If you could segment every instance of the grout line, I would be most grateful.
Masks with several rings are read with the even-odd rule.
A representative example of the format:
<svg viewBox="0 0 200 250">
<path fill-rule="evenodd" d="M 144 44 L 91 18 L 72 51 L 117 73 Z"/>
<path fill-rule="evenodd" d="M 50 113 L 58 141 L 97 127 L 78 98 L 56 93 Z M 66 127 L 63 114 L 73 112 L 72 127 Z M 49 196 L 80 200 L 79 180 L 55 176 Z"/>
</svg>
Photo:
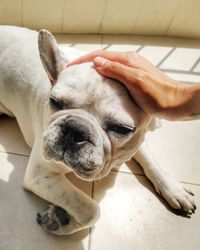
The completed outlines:
<svg viewBox="0 0 200 250">
<path fill-rule="evenodd" d="M 73 47 L 77 44 L 75 43 L 73 43 L 69 45 L 69 47 Z"/>
<path fill-rule="evenodd" d="M 198 186 L 200 187 L 200 184 L 188 182 L 184 181 L 179 181 L 182 183 L 191 185 Z"/>
<path fill-rule="evenodd" d="M 107 50 L 111 45 L 109 44 L 107 45 L 103 48 L 103 50 Z"/>
<path fill-rule="evenodd" d="M 156 66 L 156 67 L 160 67 L 168 58 L 171 54 L 175 51 L 176 47 L 172 48 L 167 54 L 167 55 L 164 56 L 161 60 Z"/>
<path fill-rule="evenodd" d="M 6 152 L 8 151 L 1 151 L 0 149 L 0 153 L 10 154 L 20 156 L 26 157 L 30 157 L 30 155 L 26 155 L 18 153 L 8 152 L 10 151 Z"/>
<path fill-rule="evenodd" d="M 92 234 L 92 227 L 90 227 L 89 230 L 89 235 L 88 246 L 88 250 L 91 250 Z M 94 198 L 94 182 L 93 180 L 92 185 L 91 197 Z"/>
<path fill-rule="evenodd" d="M 163 71 L 169 73 L 177 73 L 182 74 L 195 75 L 200 76 L 200 72 L 194 72 L 183 70 L 179 70 L 167 69 L 159 68 Z"/>
<path fill-rule="evenodd" d="M 144 174 L 146 173 L 142 174 L 137 173 L 122 171 L 117 171 L 119 170 L 112 169 L 111 171 L 125 174 L 129 174 L 138 176 L 145 177 L 149 180 L 148 177 Z M 200 182 L 199 184 L 197 183 L 193 183 L 185 181 L 180 181 L 180 183 L 182 183 L 192 185 L 199 186 L 200 188 Z M 151 180 L 150 182 L 152 183 Z"/>
<path fill-rule="evenodd" d="M 200 62 L 200 56 L 191 68 L 190 70 L 192 73 L 195 68 Z M 195 72 L 194 71 L 194 73 L 195 73 Z"/>
<path fill-rule="evenodd" d="M 88 250 L 91 250 L 91 245 L 92 237 L 91 239 L 92 228 L 90 228 L 89 231 L 89 235 L 88 246 Z"/>
<path fill-rule="evenodd" d="M 136 52 L 139 53 L 145 46 L 146 45 L 141 45 L 137 50 L 136 48 Z"/>
<path fill-rule="evenodd" d="M 147 175 L 140 173 L 142 174 L 139 173 L 129 172 L 121 170 L 112 169 L 111 171 L 116 172 L 128 174 L 132 175 L 145 176 Z"/>
</svg>

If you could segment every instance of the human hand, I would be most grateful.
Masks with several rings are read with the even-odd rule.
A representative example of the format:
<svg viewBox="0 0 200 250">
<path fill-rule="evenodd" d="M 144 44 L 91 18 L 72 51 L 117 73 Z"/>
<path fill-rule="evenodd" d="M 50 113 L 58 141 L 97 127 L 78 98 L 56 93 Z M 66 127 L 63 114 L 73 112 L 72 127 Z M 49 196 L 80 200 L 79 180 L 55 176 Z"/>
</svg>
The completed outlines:
<svg viewBox="0 0 200 250">
<path fill-rule="evenodd" d="M 179 82 L 172 79 L 157 68 L 142 56 L 135 52 L 126 52 L 104 51 L 94 51 L 71 62 L 68 66 L 86 62 L 93 61 L 96 69 L 99 72 L 103 75 L 117 80 L 123 83 L 127 88 L 130 94 L 133 99 L 141 109 L 150 115 L 153 115 L 170 120 L 174 120 L 185 119 L 184 109 L 182 111 L 182 104 L 187 100 L 187 91 L 188 85 Z"/>
</svg>

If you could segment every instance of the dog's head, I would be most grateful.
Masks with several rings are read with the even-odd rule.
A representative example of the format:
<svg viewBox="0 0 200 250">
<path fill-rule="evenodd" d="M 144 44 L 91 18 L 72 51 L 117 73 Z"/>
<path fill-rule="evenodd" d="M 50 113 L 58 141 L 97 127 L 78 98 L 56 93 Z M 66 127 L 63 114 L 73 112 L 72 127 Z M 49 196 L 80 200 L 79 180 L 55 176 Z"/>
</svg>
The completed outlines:
<svg viewBox="0 0 200 250">
<path fill-rule="evenodd" d="M 114 80 L 106 78 L 99 74 L 93 67 L 91 63 L 87 63 L 66 67 L 68 58 L 61 53 L 52 34 L 44 30 L 39 32 L 39 49 L 42 62 L 52 84 L 52 87 L 49 98 L 49 123 L 43 138 L 43 154 L 45 159 L 61 162 L 67 167 L 71 168 L 74 173 L 79 177 L 86 180 L 92 180 L 101 178 L 108 174 L 112 167 L 120 165 L 131 158 L 134 154 L 143 140 L 145 132 L 152 119 L 139 109 L 130 97 L 125 87 L 120 83 Z"/>
</svg>

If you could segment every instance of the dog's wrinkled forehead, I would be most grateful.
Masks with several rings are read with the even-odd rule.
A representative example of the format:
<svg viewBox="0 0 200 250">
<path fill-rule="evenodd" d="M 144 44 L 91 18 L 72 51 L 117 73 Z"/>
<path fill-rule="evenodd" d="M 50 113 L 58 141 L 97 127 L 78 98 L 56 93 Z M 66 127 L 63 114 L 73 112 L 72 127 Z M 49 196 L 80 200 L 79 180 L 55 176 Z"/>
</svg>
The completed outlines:
<svg viewBox="0 0 200 250">
<path fill-rule="evenodd" d="M 99 112 L 118 113 L 115 115 L 120 115 L 122 111 L 126 116 L 137 118 L 136 116 L 140 116 L 142 112 L 138 112 L 139 110 L 130 97 L 127 90 L 122 84 L 117 81 L 107 78 L 101 75 L 96 71 L 91 62 L 82 64 L 71 66 L 62 71 L 58 78 L 57 84 L 53 87 L 52 93 L 55 97 L 63 100 L 67 108 L 78 108 L 87 110 L 91 108 L 94 113 L 96 108 Z"/>
<path fill-rule="evenodd" d="M 104 82 L 105 78 L 97 73 L 95 69 L 92 67 L 91 63 L 84 63 L 86 64 L 75 65 L 67 68 L 59 74 L 58 83 L 55 89 L 56 92 L 60 94 L 61 94 L 62 91 L 63 97 L 63 98 L 67 97 L 69 102 L 70 97 L 74 102 L 81 103 L 79 102 L 86 104 L 86 103 L 90 103 L 94 100 L 91 99 L 96 99 L 97 95 L 102 91 L 102 83 Z"/>
</svg>

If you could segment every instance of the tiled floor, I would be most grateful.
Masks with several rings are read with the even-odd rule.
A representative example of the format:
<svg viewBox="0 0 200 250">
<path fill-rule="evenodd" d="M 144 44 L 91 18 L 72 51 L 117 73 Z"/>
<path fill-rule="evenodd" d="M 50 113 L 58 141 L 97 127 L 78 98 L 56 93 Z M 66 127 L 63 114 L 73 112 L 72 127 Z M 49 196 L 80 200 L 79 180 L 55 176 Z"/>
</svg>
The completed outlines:
<svg viewBox="0 0 200 250">
<path fill-rule="evenodd" d="M 56 249 L 63 250 L 166 250 L 199 250 L 200 242 L 199 234 L 200 226 L 200 121 L 184 122 L 163 122 L 163 127 L 147 135 L 147 141 L 156 159 L 166 171 L 192 189 L 194 193 L 198 209 L 191 219 L 179 216 L 171 212 L 165 202 L 157 196 L 151 184 L 145 177 L 141 168 L 133 161 L 127 163 L 118 169 L 114 169 L 108 177 L 94 183 L 87 183 L 79 180 L 72 175 L 70 177 L 72 181 L 85 192 L 99 202 L 101 209 L 101 217 L 93 228 L 67 237 L 55 237 L 47 234 L 36 224 L 35 219 L 36 212 L 44 207 L 46 203 L 32 194 L 22 189 L 22 182 L 24 173 L 29 157 L 30 151 L 24 142 L 15 120 L 1 117 L 0 122 L 0 241 L 0 250 L 27 250 L 44 249 L 52 250 Z M 86 36 L 72 35 L 68 36 L 58 35 L 58 39 L 62 46 L 72 46 L 89 51 L 101 48 L 115 50 L 136 50 L 176 79 L 188 82 L 200 82 L 200 48 L 199 41 L 184 40 L 168 38 L 150 38 L 127 36 Z"/>
</svg>

